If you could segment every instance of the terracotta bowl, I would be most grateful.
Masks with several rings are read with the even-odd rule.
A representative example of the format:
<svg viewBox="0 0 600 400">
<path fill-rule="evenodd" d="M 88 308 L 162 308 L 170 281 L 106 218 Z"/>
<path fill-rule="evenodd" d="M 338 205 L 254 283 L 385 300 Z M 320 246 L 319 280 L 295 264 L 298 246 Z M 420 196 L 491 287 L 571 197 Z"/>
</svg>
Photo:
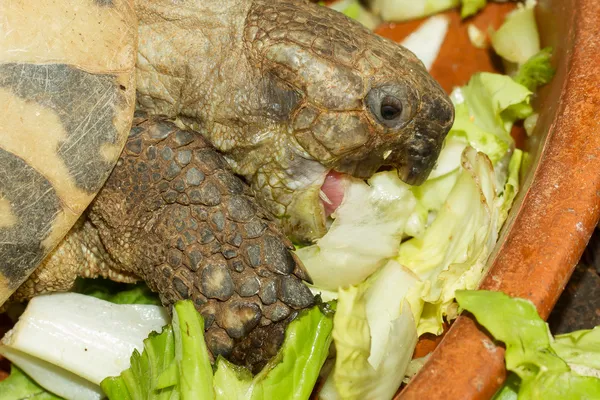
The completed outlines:
<svg viewBox="0 0 600 400">
<path fill-rule="evenodd" d="M 502 232 L 498 243 L 488 262 L 491 268 L 479 288 L 499 291 L 532 300 L 542 317 L 546 319 L 564 288 L 598 221 L 600 201 L 600 61 L 600 2 L 596 0 L 538 0 L 537 16 L 543 46 L 552 46 L 554 51 L 553 63 L 558 70 L 552 82 L 541 90 L 534 104 L 540 115 L 533 137 L 526 140 L 518 128 L 513 133 L 518 145 L 531 153 L 533 162 L 525 175 L 524 184 Z M 458 317 L 442 338 L 421 338 L 415 356 L 422 356 L 435 349 L 419 374 L 397 395 L 396 399 L 489 399 L 503 382 L 506 374 L 504 363 L 504 349 L 497 343 L 468 314 Z M 472 20 L 461 23 L 456 12 L 451 12 L 451 29 L 431 73 L 448 92 L 454 85 L 464 85 L 473 72 L 495 70 L 499 65 L 489 51 L 475 49 L 468 41 L 466 25 L 471 22 L 485 31 L 489 25 L 497 27 L 514 4 L 495 4 L 487 7 L 484 12 Z M 378 29 L 378 33 L 399 41 L 421 22 L 415 21 L 409 23 L 384 25 Z"/>
<path fill-rule="evenodd" d="M 512 132 L 518 145 L 531 153 L 533 161 L 526 175 L 524 184 L 489 262 L 490 269 L 480 288 L 502 291 L 532 300 L 545 319 L 564 288 L 598 221 L 600 210 L 600 120 L 597 115 L 600 111 L 600 0 L 539 0 L 538 16 L 543 46 L 554 46 L 554 61 L 557 71 L 554 81 L 541 90 L 535 104 L 541 114 L 533 137 L 526 141 L 518 127 Z M 431 358 L 411 383 L 400 391 L 395 399 L 489 399 L 505 379 L 504 352 L 469 315 L 458 317 L 443 337 L 422 336 L 415 353 L 416 358 L 432 352 Z M 473 73 L 479 71 L 497 71 L 501 63 L 488 51 L 474 48 L 467 38 L 466 23 L 473 23 L 485 32 L 490 25 L 496 28 L 502 23 L 505 13 L 514 8 L 513 4 L 492 4 L 473 19 L 461 23 L 456 11 L 446 13 L 451 17 L 451 29 L 431 73 L 448 92 L 456 85 L 464 85 Z M 383 25 L 376 31 L 399 42 L 423 21 L 413 21 L 408 23 Z M 0 381 L 5 375 L 6 366 L 0 360 Z M 0 314 L 0 333 L 8 324 Z"/>
</svg>

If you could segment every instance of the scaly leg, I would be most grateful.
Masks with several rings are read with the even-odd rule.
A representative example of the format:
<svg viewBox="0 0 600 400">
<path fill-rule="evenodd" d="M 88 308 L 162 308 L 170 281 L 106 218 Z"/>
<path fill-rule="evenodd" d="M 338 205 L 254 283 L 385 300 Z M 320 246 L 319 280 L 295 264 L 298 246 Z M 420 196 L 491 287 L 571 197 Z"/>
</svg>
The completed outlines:
<svg viewBox="0 0 600 400">
<path fill-rule="evenodd" d="M 224 159 L 199 134 L 178 129 L 174 124 L 160 119 L 137 116 L 124 150 L 114 170 L 88 211 L 87 216 L 52 255 L 46 265 L 18 293 L 19 299 L 50 290 L 68 290 L 77 276 L 105 276 L 117 280 L 135 280 L 135 276 L 144 279 L 152 290 L 159 292 L 163 304 L 169 305 L 180 299 L 191 299 L 205 319 L 207 345 L 214 356 L 221 354 L 233 361 L 256 370 L 275 354 L 283 340 L 285 327 L 297 311 L 314 304 L 314 298 L 303 281 L 309 278 L 292 252 L 293 247 L 267 213 L 257 205 L 250 188 L 232 173 Z"/>
</svg>

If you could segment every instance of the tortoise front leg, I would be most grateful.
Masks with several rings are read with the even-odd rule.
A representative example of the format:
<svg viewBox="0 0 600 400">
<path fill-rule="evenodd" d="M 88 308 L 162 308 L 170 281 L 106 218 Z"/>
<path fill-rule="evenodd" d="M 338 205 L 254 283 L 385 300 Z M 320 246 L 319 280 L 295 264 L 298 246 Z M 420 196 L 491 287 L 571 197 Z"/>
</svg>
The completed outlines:
<svg viewBox="0 0 600 400">
<path fill-rule="evenodd" d="M 174 124 L 164 120 L 137 117 L 121 157 L 104 187 L 92 205 L 88 218 L 97 229 L 106 253 L 120 271 L 142 277 L 152 290 L 159 292 L 163 304 L 168 305 L 180 299 L 192 299 L 205 318 L 207 344 L 213 355 L 221 354 L 239 363 L 258 368 L 275 353 L 283 339 L 283 326 L 298 310 L 314 305 L 314 298 L 303 281 L 309 278 L 292 252 L 293 247 L 266 212 L 257 205 L 250 188 L 231 172 L 225 160 L 197 133 L 178 129 Z"/>
</svg>

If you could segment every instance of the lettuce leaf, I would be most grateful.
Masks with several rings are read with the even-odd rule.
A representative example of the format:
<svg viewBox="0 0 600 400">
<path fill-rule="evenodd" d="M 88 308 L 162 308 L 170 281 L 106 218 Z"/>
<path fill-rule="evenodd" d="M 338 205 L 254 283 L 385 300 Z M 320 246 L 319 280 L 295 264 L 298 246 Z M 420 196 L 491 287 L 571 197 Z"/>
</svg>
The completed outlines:
<svg viewBox="0 0 600 400">
<path fill-rule="evenodd" d="M 515 198 L 518 193 L 520 185 L 520 173 L 524 155 L 523 150 L 515 149 L 510 159 L 507 176 L 502 192 L 496 201 L 496 205 L 499 209 L 498 222 L 498 226 L 501 227 L 506 220 Z"/>
<path fill-rule="evenodd" d="M 563 357 L 572 355 L 585 365 L 596 365 L 595 361 L 589 362 L 590 358 L 597 357 L 598 340 L 596 332 L 579 332 L 568 335 L 561 335 L 558 341 L 558 350 L 546 323 L 540 318 L 534 305 L 527 300 L 509 297 L 505 293 L 479 290 L 481 291 L 456 291 L 456 299 L 462 308 L 472 313 L 480 324 L 486 328 L 496 339 L 505 343 L 506 347 L 505 360 L 507 369 L 514 372 L 519 378 L 518 399 L 531 399 L 600 398 L 600 379 L 594 376 L 584 376 L 575 371 Z M 501 389 L 497 398 L 511 398 L 513 390 L 509 389 Z M 582 360 L 578 357 L 587 350 L 589 345 L 592 349 L 592 354 Z"/>
<path fill-rule="evenodd" d="M 97 278 L 93 279 L 78 279 L 75 285 L 74 292 L 91 296 L 117 304 L 147 304 L 162 305 L 157 293 L 153 293 L 144 282 L 133 284 L 118 283 L 107 279 Z"/>
<path fill-rule="evenodd" d="M 486 6 L 487 0 L 462 0 L 461 17 L 464 18 L 471 16 L 475 14 L 480 10 Z"/>
<path fill-rule="evenodd" d="M 173 324 L 166 326 L 161 334 L 152 334 L 145 340 L 143 353 L 135 352 L 131 358 L 131 367 L 116 377 L 106 378 L 100 385 L 110 399 L 147 399 L 151 400 L 184 399 L 256 399 L 275 398 L 283 400 L 308 398 L 317 379 L 320 369 L 328 355 L 333 321 L 331 307 L 324 305 L 304 311 L 288 325 L 284 342 L 277 355 L 254 377 L 246 368 L 233 365 L 221 357 L 217 359 L 214 377 L 204 338 L 203 320 L 190 301 L 179 301 L 174 308 Z"/>
<path fill-rule="evenodd" d="M 348 17 L 356 20 L 368 29 L 373 30 L 381 23 L 381 19 L 373 14 L 364 7 L 359 0 L 340 0 L 329 5 L 329 7 L 344 14 Z"/>
<path fill-rule="evenodd" d="M 100 385 L 110 399 L 188 399 L 209 400 L 215 398 L 212 382 L 212 370 L 204 338 L 204 322 L 200 314 L 196 311 L 192 302 L 187 300 L 178 302 L 174 305 L 172 326 L 167 326 L 160 335 L 152 334 L 144 342 L 144 350 L 141 355 L 136 349 L 131 358 L 131 367 L 116 377 L 110 377 L 103 380 Z"/>
<path fill-rule="evenodd" d="M 583 375 L 595 376 L 600 378 L 600 325 L 591 330 L 581 330 L 556 336 L 554 342 L 551 344 L 554 351 L 574 370 Z"/>
<path fill-rule="evenodd" d="M 13 364 L 11 367 L 11 372 L 8 378 L 0 381 L 0 400 L 57 400 L 62 399 L 47 391 L 26 375 L 16 366 Z"/>
<path fill-rule="evenodd" d="M 454 317 L 456 313 L 452 307 L 455 290 L 467 288 L 472 289 L 476 287 L 485 269 L 485 263 L 497 239 L 498 229 L 498 209 L 494 206 L 496 201 L 495 176 L 490 162 L 486 155 L 467 146 L 462 155 L 462 167 L 456 182 L 436 218 L 421 237 L 415 237 L 401 244 L 397 261 L 412 270 L 423 282 L 421 296 L 425 303 L 418 327 L 418 333 L 430 332 L 436 334 L 442 333 L 443 316 Z"/>
<path fill-rule="evenodd" d="M 333 312 L 329 305 L 325 304 L 302 312 L 287 328 L 284 342 L 278 354 L 254 377 L 247 369 L 232 364 L 223 358 L 219 357 L 214 379 L 214 384 L 217 400 L 239 399 L 256 400 L 270 399 L 293 400 L 308 399 L 312 391 L 321 369 L 328 355 L 332 338 L 333 320 Z"/>
<path fill-rule="evenodd" d="M 519 68 L 513 79 L 517 82 L 531 91 L 535 91 L 538 87 L 548 83 L 554 75 L 555 71 L 551 64 L 552 48 L 546 47 L 531 57 L 522 65 Z"/>
<path fill-rule="evenodd" d="M 425 17 L 459 6 L 461 2 L 460 0 L 366 0 L 374 14 L 381 16 L 384 21 L 403 21 Z"/>
<path fill-rule="evenodd" d="M 508 62 L 517 65 L 522 65 L 533 56 L 540 51 L 540 40 L 534 13 L 535 1 L 528 0 L 525 5 L 519 5 L 517 9 L 508 14 L 502 26 L 496 31 L 491 33 L 491 42 L 495 52 Z"/>
<path fill-rule="evenodd" d="M 411 272 L 394 261 L 390 261 L 387 265 L 360 285 L 340 289 L 333 329 L 333 335 L 336 348 L 336 365 L 326 381 L 322 399 L 391 399 L 401 384 L 404 373 L 411 359 L 417 338 L 414 310 L 408 304 L 418 299 L 412 289 L 419 281 Z"/>
<path fill-rule="evenodd" d="M 408 185 L 402 182 L 395 171 L 386 171 L 375 174 L 367 183 L 352 177 L 347 185 L 342 203 L 333 215 L 335 219 L 327 233 L 313 245 L 298 249 L 296 253 L 303 263 L 317 288 L 331 290 L 360 283 L 398 253 L 398 244 L 402 238 L 407 221 L 415 209 L 417 202 Z"/>
</svg>

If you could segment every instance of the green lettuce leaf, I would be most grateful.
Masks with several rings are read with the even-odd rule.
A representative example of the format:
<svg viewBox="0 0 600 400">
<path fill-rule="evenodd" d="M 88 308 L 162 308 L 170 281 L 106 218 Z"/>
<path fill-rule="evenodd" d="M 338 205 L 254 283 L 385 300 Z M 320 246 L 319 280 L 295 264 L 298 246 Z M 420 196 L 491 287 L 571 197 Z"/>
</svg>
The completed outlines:
<svg viewBox="0 0 600 400">
<path fill-rule="evenodd" d="M 356 20 L 368 29 L 373 30 L 381 23 L 381 19 L 373 14 L 363 6 L 359 0 L 340 0 L 329 5 L 329 7 L 344 14 L 348 17 Z"/>
<path fill-rule="evenodd" d="M 581 330 L 570 333 L 558 335 L 554 338 L 554 342 L 551 344 L 554 351 L 574 370 L 582 374 L 600 377 L 600 325 L 591 330 Z"/>
<path fill-rule="evenodd" d="M 527 60 L 524 64 L 520 66 L 517 72 L 513 78 L 515 81 L 533 92 L 539 87 L 550 82 L 556 70 L 551 65 L 552 48 L 546 47 Z"/>
<path fill-rule="evenodd" d="M 520 180 L 520 172 L 523 160 L 523 150 L 515 149 L 510 159 L 507 178 L 505 180 L 503 191 L 496 201 L 496 205 L 499 209 L 498 222 L 498 226 L 501 227 L 506 220 L 515 198 L 519 190 Z"/>
<path fill-rule="evenodd" d="M 377 15 L 380 15 L 384 21 L 403 21 L 420 18 L 438 13 L 461 5 L 461 0 L 368 0 L 367 2 L 370 6 L 372 11 Z"/>
<path fill-rule="evenodd" d="M 0 400 L 59 400 L 61 398 L 47 391 L 26 375 L 17 367 L 15 365 L 11 365 L 11 372 L 8 378 L 0 381 Z"/>
<path fill-rule="evenodd" d="M 204 338 L 204 323 L 200 314 L 196 311 L 192 302 L 187 300 L 178 302 L 174 306 L 172 327 L 167 326 L 160 335 L 152 334 L 144 342 L 144 350 L 142 354 L 135 351 L 131 358 L 131 367 L 123 372 L 117 377 L 109 377 L 101 382 L 101 387 L 110 399 L 190 399 L 207 400 L 214 399 L 214 391 L 212 385 L 212 370 Z"/>
<path fill-rule="evenodd" d="M 401 264 L 409 268 L 423 281 L 421 296 L 425 303 L 418 325 L 418 333 L 430 332 L 436 334 L 441 333 L 444 315 L 453 318 L 456 314 L 456 308 L 453 304 L 455 290 L 468 288 L 473 289 L 477 286 L 485 269 L 487 258 L 496 242 L 499 229 L 496 203 L 495 175 L 489 159 L 483 154 L 468 146 L 462 154 L 462 166 L 456 182 L 446 200 L 432 223 L 421 237 L 415 237 L 401 244 L 397 260 Z"/>
<path fill-rule="evenodd" d="M 508 62 L 518 65 L 522 65 L 533 56 L 540 51 L 540 40 L 534 13 L 535 1 L 527 0 L 525 6 L 520 5 L 517 9 L 507 15 L 503 25 L 495 32 L 491 31 L 491 42 L 495 52 Z"/>
<path fill-rule="evenodd" d="M 144 342 L 144 349 L 142 353 L 135 351 L 131 358 L 131 367 L 116 377 L 108 377 L 100 385 L 110 400 L 146 399 L 150 400 L 201 399 L 266 399 L 275 398 L 283 400 L 304 399 L 310 395 L 329 350 L 333 320 L 331 308 L 325 305 L 304 311 L 287 327 L 284 343 L 276 356 L 255 377 L 245 368 L 233 365 L 224 359 L 218 357 L 214 376 L 204 338 L 204 325 L 202 317 L 195 309 L 191 301 L 180 301 L 174 305 L 173 323 L 166 326 L 160 334 L 153 333 Z"/>
<path fill-rule="evenodd" d="M 409 270 L 392 261 L 362 284 L 339 290 L 337 309 L 334 319 L 333 335 L 336 348 L 336 357 L 335 366 L 325 384 L 323 399 L 378 399 L 382 400 L 391 399 L 399 387 L 411 359 L 417 339 L 414 311 L 409 304 L 419 299 L 411 289 L 418 283 L 418 279 Z"/>
<path fill-rule="evenodd" d="M 78 279 L 75 285 L 74 292 L 91 296 L 117 304 L 147 304 L 162 305 L 157 294 L 151 291 L 144 282 L 133 284 L 118 283 L 107 279 L 98 278 L 94 279 Z"/>
<path fill-rule="evenodd" d="M 462 0 L 461 17 L 464 18 L 471 16 L 477 13 L 481 9 L 485 7 L 487 0 Z"/>
<path fill-rule="evenodd" d="M 333 320 L 333 310 L 325 303 L 320 307 L 315 307 L 303 312 L 293 321 L 288 326 L 283 344 L 277 355 L 254 377 L 249 371 L 244 368 L 234 365 L 222 358 L 218 358 L 214 381 L 216 400 L 240 399 L 249 400 L 277 399 L 282 400 L 295 400 L 308 399 L 312 391 L 321 369 L 328 355 L 332 338 Z"/>
<path fill-rule="evenodd" d="M 507 369 L 514 372 L 520 379 L 518 399 L 532 399 L 600 398 L 600 379 L 592 376 L 584 376 L 574 371 L 553 346 L 553 339 L 546 323 L 540 318 L 534 305 L 525 299 L 512 298 L 501 292 L 483 291 L 456 291 L 456 299 L 462 308 L 472 313 L 480 324 L 486 328 L 496 339 L 505 343 L 506 347 L 505 360 Z M 583 338 L 581 352 L 585 351 L 585 347 L 597 341 L 595 334 L 581 332 L 560 338 L 561 354 L 576 354 L 572 351 Z M 499 394 L 511 399 L 511 390 L 502 389 Z"/>
</svg>

